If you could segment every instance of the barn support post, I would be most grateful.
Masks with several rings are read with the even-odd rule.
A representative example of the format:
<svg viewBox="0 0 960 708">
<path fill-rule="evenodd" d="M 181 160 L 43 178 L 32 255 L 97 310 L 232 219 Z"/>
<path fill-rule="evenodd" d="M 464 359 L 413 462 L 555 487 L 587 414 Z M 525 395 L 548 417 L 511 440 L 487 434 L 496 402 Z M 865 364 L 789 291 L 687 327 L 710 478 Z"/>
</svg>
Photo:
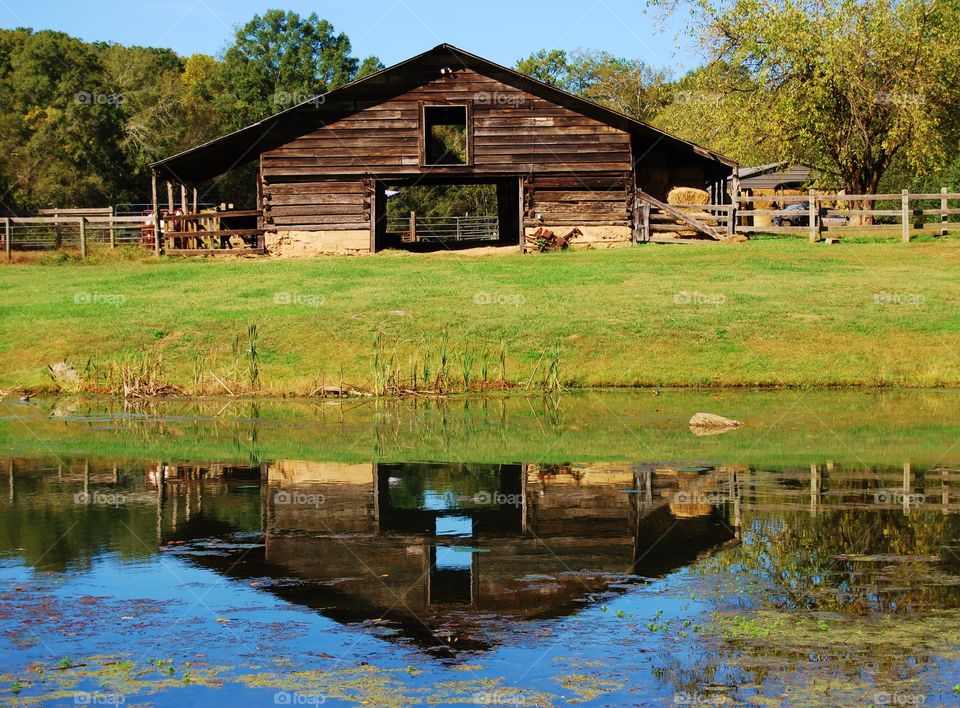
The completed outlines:
<svg viewBox="0 0 960 708">
<path fill-rule="evenodd" d="M 7 262 L 10 262 L 12 258 L 11 231 L 11 221 L 9 217 L 5 217 L 4 220 L 5 253 Z"/>
<path fill-rule="evenodd" d="M 85 259 L 87 256 L 86 222 L 86 218 L 81 216 L 78 221 L 79 235 L 81 258 Z"/>
<path fill-rule="evenodd" d="M 910 233 L 911 227 L 909 205 L 909 192 L 907 189 L 903 189 L 901 193 L 901 236 L 904 243 L 910 243 Z"/>
<path fill-rule="evenodd" d="M 911 463 L 905 462 L 903 465 L 903 479 L 902 500 L 903 512 L 906 516 L 910 514 L 912 483 L 912 468 Z"/>
<path fill-rule="evenodd" d="M 942 514 L 949 514 L 950 487 L 949 472 L 946 468 L 941 473 L 941 488 Z"/>
<path fill-rule="evenodd" d="M 256 249 L 261 254 L 265 254 L 266 252 L 264 227 L 265 229 L 265 210 L 264 183 L 262 168 L 257 171 L 256 182 L 256 209 L 257 213 L 256 220 L 256 227 L 258 231 L 256 238 Z"/>
<path fill-rule="evenodd" d="M 181 184 L 180 189 L 181 203 L 181 207 L 182 213 L 187 214 L 188 212 L 187 187 L 183 184 Z"/>
<path fill-rule="evenodd" d="M 525 234 L 525 219 L 526 207 L 525 203 L 526 187 L 529 177 L 527 176 L 521 176 L 518 180 L 518 201 L 517 205 L 518 215 L 518 231 L 519 249 L 521 254 L 526 253 L 525 246 L 526 237 Z"/>
<path fill-rule="evenodd" d="M 948 223 L 949 219 L 948 212 L 948 200 L 947 196 L 948 191 L 947 187 L 942 187 L 940 191 L 941 195 L 940 206 L 941 223 L 940 232 L 940 236 L 946 236 L 948 233 Z"/>
<path fill-rule="evenodd" d="M 811 463 L 810 468 L 810 516 L 816 516 L 820 499 L 820 473 L 819 464 Z"/>
<path fill-rule="evenodd" d="M 817 197 L 813 187 L 808 190 L 808 218 L 809 240 L 812 244 L 819 240 L 819 225 L 817 203 Z"/>
<path fill-rule="evenodd" d="M 378 216 L 378 209 L 380 200 L 379 195 L 379 186 L 377 180 L 372 180 L 372 190 L 369 194 L 370 204 L 370 222 L 369 247 L 370 253 L 376 253 L 376 239 Z"/>
<path fill-rule="evenodd" d="M 152 171 L 152 202 L 153 224 L 154 240 L 155 254 L 158 258 L 161 254 L 161 234 L 160 230 L 161 226 L 159 211 L 157 180 L 157 175 L 156 171 Z"/>
<path fill-rule="evenodd" d="M 740 190 L 739 167 L 734 172 L 730 182 L 731 188 L 730 192 L 731 200 L 730 227 L 729 232 L 732 237 L 736 232 L 737 221 L 739 217 L 740 205 Z"/>
<path fill-rule="evenodd" d="M 195 186 L 192 190 L 192 213 L 198 213 L 198 191 Z"/>
</svg>

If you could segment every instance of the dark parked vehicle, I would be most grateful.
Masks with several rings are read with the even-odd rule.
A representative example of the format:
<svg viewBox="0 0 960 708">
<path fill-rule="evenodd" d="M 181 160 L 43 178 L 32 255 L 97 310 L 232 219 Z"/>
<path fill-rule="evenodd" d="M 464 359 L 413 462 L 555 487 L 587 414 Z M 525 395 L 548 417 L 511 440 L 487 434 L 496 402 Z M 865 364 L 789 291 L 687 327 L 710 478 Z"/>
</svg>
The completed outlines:
<svg viewBox="0 0 960 708">
<path fill-rule="evenodd" d="M 773 225 L 778 227 L 783 226 L 805 226 L 809 225 L 809 209 L 808 204 L 802 203 L 795 203 L 784 207 L 783 211 L 795 212 L 796 213 L 778 215 L 774 216 L 772 220 Z"/>
<path fill-rule="evenodd" d="M 773 216 L 772 225 L 778 227 L 783 226 L 787 227 L 792 226 L 809 226 L 809 205 L 806 203 L 795 203 L 784 207 L 782 211 L 787 211 L 792 213 Z M 849 217 L 842 215 L 830 215 L 825 213 L 826 210 L 820 209 L 820 216 L 821 224 L 828 227 L 833 226 L 845 226 L 849 224 Z"/>
</svg>

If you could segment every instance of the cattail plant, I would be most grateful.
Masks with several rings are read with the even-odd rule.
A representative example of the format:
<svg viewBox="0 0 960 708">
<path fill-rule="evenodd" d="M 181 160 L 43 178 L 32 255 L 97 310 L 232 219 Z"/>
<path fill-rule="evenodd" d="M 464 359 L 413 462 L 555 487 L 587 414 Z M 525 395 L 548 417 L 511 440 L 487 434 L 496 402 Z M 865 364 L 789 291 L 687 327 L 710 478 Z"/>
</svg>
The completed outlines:
<svg viewBox="0 0 960 708">
<path fill-rule="evenodd" d="M 248 346 L 247 350 L 248 366 L 248 377 L 251 388 L 258 389 L 260 385 L 259 361 L 257 345 L 258 343 L 258 333 L 256 324 L 250 324 L 248 328 Z"/>
</svg>

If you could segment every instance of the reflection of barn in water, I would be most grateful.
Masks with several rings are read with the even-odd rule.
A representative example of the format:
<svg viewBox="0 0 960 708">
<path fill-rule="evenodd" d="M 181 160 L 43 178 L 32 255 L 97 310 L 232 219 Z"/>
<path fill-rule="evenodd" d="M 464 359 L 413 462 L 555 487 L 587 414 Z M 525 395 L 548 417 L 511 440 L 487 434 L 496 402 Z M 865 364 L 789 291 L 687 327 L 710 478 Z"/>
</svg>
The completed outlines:
<svg viewBox="0 0 960 708">
<path fill-rule="evenodd" d="M 482 645 L 470 639 L 472 621 L 483 614 L 508 619 L 561 616 L 573 612 L 592 596 L 641 577 L 659 576 L 688 564 L 698 555 L 733 538 L 722 509 L 711 507 L 680 519 L 670 511 L 671 492 L 648 467 L 625 465 L 568 466 L 440 464 L 368 464 L 352 465 L 282 462 L 270 465 L 265 505 L 263 569 L 246 560 L 230 572 L 252 575 L 288 576 L 304 583 L 272 588 L 277 594 L 294 601 L 323 608 L 324 613 L 344 622 L 384 618 L 398 625 L 402 633 L 435 645 L 437 634 L 464 647 Z"/>
<path fill-rule="evenodd" d="M 306 462 L 259 464 L 161 464 L 127 460 L 62 460 L 2 459 L 8 493 L 0 496 L 0 552 L 20 557 L 36 568 L 51 571 L 85 567 L 107 550 L 132 558 L 147 557 L 158 549 L 231 578 L 250 580 L 259 588 L 345 623 L 386 617 L 386 627 L 433 647 L 443 635 L 467 647 L 503 641 L 495 622 L 501 617 L 512 631 L 523 632 L 524 623 L 510 620 L 568 615 L 599 593 L 619 590 L 639 577 L 667 574 L 732 536 L 723 522 L 744 533 L 747 544 L 726 554 L 724 563 L 771 586 L 774 595 L 793 598 L 802 593 L 813 606 L 833 611 L 909 612 L 919 608 L 960 608 L 960 568 L 954 549 L 960 523 L 956 468 L 911 465 L 852 467 L 832 463 L 762 469 L 739 466 L 653 468 L 648 465 L 346 465 Z M 798 570 L 786 580 L 778 572 L 785 564 Z"/>
</svg>

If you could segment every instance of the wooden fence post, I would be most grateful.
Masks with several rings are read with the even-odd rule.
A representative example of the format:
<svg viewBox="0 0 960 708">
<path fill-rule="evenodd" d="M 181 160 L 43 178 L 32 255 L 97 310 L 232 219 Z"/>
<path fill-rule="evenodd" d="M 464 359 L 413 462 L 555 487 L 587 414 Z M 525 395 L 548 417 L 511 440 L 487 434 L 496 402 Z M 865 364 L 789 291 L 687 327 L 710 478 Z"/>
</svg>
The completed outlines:
<svg viewBox="0 0 960 708">
<path fill-rule="evenodd" d="M 157 176 L 156 171 L 152 171 L 152 200 L 153 222 L 155 254 L 158 258 L 161 254 L 161 240 L 160 223 L 159 206 L 157 188 Z"/>
<path fill-rule="evenodd" d="M 910 235 L 911 227 L 909 205 L 909 192 L 907 189 L 903 189 L 901 193 L 901 224 L 902 240 L 905 244 L 910 242 Z"/>
<path fill-rule="evenodd" d="M 947 187 L 942 187 L 940 191 L 941 193 L 941 203 L 940 207 L 941 215 L 941 221 L 940 236 L 946 236 L 948 233 L 948 224 L 949 220 L 948 211 L 948 202 L 947 195 L 948 191 Z"/>
<path fill-rule="evenodd" d="M 11 232 L 12 232 L 11 225 L 11 221 L 9 217 L 4 218 L 5 246 L 5 250 L 7 263 L 11 261 L 12 257 Z"/>
<path fill-rule="evenodd" d="M 739 167 L 735 171 L 731 181 L 731 204 L 732 210 L 730 216 L 730 235 L 734 235 L 736 232 L 737 219 L 740 208 L 740 201 L 741 195 L 739 173 Z"/>
<path fill-rule="evenodd" d="M 651 233 L 650 223 L 651 205 L 644 201 L 641 207 L 642 211 L 643 235 L 643 240 L 650 243 L 652 234 Z"/>
<path fill-rule="evenodd" d="M 813 243 L 817 242 L 819 238 L 819 225 L 817 203 L 817 197 L 813 188 L 810 188 L 808 192 L 808 213 L 809 241 Z"/>
<path fill-rule="evenodd" d="M 109 224 L 109 244 L 111 249 L 116 249 L 116 239 L 115 224 L 113 215 L 111 214 Z"/>
<path fill-rule="evenodd" d="M 86 225 L 86 221 L 85 217 L 80 217 L 78 222 L 79 230 L 79 235 L 81 254 L 81 258 L 86 258 L 87 254 Z"/>
<path fill-rule="evenodd" d="M 411 242 L 415 243 L 417 242 L 416 231 L 416 212 L 411 210 L 410 215 L 410 222 L 409 226 L 410 230 L 410 236 Z"/>
</svg>

